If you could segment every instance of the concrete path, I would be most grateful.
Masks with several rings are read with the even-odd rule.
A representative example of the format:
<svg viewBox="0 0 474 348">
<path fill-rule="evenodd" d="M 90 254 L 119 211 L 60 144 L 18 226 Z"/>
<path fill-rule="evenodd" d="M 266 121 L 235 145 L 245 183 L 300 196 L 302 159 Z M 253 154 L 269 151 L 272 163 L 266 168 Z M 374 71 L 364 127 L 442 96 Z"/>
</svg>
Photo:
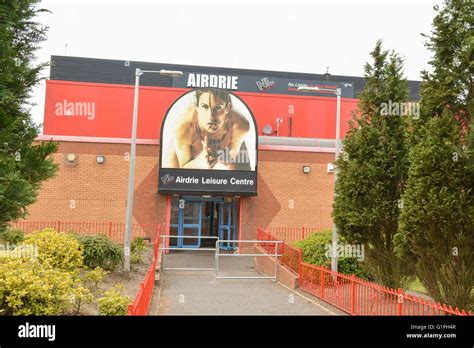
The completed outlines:
<svg viewBox="0 0 474 348">
<path fill-rule="evenodd" d="M 305 296 L 269 279 L 215 279 L 215 272 L 181 271 L 168 271 L 164 272 L 163 276 L 157 289 L 159 298 L 156 308 L 152 308 L 151 314 L 166 315 L 335 315 L 341 313 L 327 305 L 319 303 L 310 296 Z M 191 252 L 180 251 L 165 255 L 165 267 L 214 267 L 214 252 Z M 261 276 L 254 270 L 252 257 L 221 257 L 219 265 L 219 275 L 238 275 Z"/>
</svg>

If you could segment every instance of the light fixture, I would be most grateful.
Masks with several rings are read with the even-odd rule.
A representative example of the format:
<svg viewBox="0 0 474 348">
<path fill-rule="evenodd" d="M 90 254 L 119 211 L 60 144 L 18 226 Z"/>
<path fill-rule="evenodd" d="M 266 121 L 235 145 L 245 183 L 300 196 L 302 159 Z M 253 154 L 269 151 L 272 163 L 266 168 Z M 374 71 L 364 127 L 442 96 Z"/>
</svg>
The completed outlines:
<svg viewBox="0 0 474 348">
<path fill-rule="evenodd" d="M 181 77 L 183 74 L 183 72 L 181 71 L 167 70 L 163 69 L 159 71 L 160 75 L 168 76 L 173 77 Z"/>
<path fill-rule="evenodd" d="M 332 163 L 327 163 L 327 173 L 333 173 L 334 171 L 334 164 Z"/>
<path fill-rule="evenodd" d="M 76 159 L 76 154 L 72 153 L 68 153 L 70 154 L 67 154 L 66 159 L 70 162 L 74 162 Z"/>
<path fill-rule="evenodd" d="M 305 92 L 309 92 L 320 91 L 320 88 L 316 86 L 315 87 L 305 86 L 300 86 L 296 89 L 299 91 Z"/>
<path fill-rule="evenodd" d="M 77 164 L 78 156 L 74 153 L 65 153 L 64 156 L 64 164 L 67 166 L 76 166 Z"/>
<path fill-rule="evenodd" d="M 303 173 L 305 174 L 309 174 L 311 171 L 311 167 L 309 166 L 303 166 Z"/>
<path fill-rule="evenodd" d="M 96 156 L 96 162 L 99 164 L 103 164 L 105 161 L 105 156 L 101 155 L 97 155 L 99 156 Z"/>
<path fill-rule="evenodd" d="M 266 135 L 271 135 L 273 130 L 272 129 L 271 125 L 268 125 L 268 124 L 264 126 L 263 129 L 263 134 Z"/>
</svg>

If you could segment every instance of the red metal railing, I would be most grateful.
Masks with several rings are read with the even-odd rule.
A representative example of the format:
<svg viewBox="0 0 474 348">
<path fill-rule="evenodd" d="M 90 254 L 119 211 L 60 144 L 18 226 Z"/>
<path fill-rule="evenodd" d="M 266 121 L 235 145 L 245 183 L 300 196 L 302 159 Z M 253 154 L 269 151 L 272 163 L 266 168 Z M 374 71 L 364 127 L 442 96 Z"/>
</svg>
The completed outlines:
<svg viewBox="0 0 474 348">
<path fill-rule="evenodd" d="M 302 261 L 302 250 L 298 248 L 293 247 L 286 243 L 281 243 L 279 248 L 280 248 L 278 253 L 281 254 L 280 262 L 288 267 L 295 272 L 298 273 L 300 272 L 300 264 Z M 261 228 L 257 228 L 257 240 L 268 241 L 275 241 L 280 240 L 269 232 Z M 275 253 L 275 247 L 276 243 L 266 242 L 268 243 L 262 242 L 257 244 L 270 254 Z"/>
<path fill-rule="evenodd" d="M 297 273 L 300 273 L 300 264 L 302 261 L 302 249 L 293 247 L 285 243 L 283 243 L 282 248 L 283 246 L 282 251 L 281 262 L 292 270 Z"/>
<path fill-rule="evenodd" d="M 156 264 L 158 260 L 158 254 L 160 239 L 159 237 L 161 229 L 161 225 L 157 230 L 156 237 L 154 243 L 154 247 L 152 264 L 148 270 L 146 275 L 144 281 L 140 283 L 140 287 L 138 292 L 133 303 L 128 305 L 128 316 L 134 316 L 147 315 L 152 297 L 155 283 L 155 274 Z"/>
<path fill-rule="evenodd" d="M 320 231 L 316 229 L 285 227 L 275 227 L 266 229 L 257 228 L 257 239 L 271 241 L 282 240 L 286 241 L 278 252 L 282 254 L 281 262 L 299 274 L 299 285 L 301 289 L 352 315 L 449 315 L 472 316 L 472 311 L 468 312 L 418 296 L 408 294 L 401 289 L 393 289 L 358 278 L 354 275 L 348 275 L 333 271 L 324 267 L 312 265 L 302 261 L 302 250 L 291 246 L 287 242 L 291 240 L 303 239 L 309 236 L 309 232 L 314 233 Z M 258 245 L 263 248 L 269 253 L 274 253 L 275 247 L 273 243 L 259 243 Z"/>
<path fill-rule="evenodd" d="M 53 228 L 59 232 L 73 232 L 78 234 L 91 235 L 102 234 L 107 236 L 116 242 L 123 243 L 125 228 L 125 223 L 107 221 L 109 222 L 79 221 L 64 221 L 60 220 L 54 221 L 39 221 L 21 220 L 10 224 L 10 228 L 20 229 L 27 233 L 29 233 L 47 228 Z M 144 237 L 152 239 L 160 225 L 158 224 L 132 224 L 132 238 L 139 237 Z"/>
<path fill-rule="evenodd" d="M 266 231 L 274 237 L 278 239 L 287 243 L 293 242 L 298 240 L 302 240 L 306 238 L 315 233 L 321 232 L 325 228 L 317 227 L 313 227 L 304 226 L 300 227 L 272 227 L 266 228 Z"/>
<path fill-rule="evenodd" d="M 401 289 L 395 290 L 370 282 L 358 278 L 354 275 L 347 275 L 336 272 L 321 266 L 317 266 L 302 262 L 299 282 L 301 289 L 311 294 L 352 315 L 438 315 L 462 315 L 460 316 L 472 315 L 472 311 L 468 312 L 454 308 L 420 297 L 408 294 Z"/>
<path fill-rule="evenodd" d="M 257 231 L 257 240 L 262 241 L 277 241 L 278 239 L 273 236 L 262 228 L 258 228 Z M 259 245 L 258 246 L 262 248 L 270 254 L 274 254 L 275 252 L 276 243 L 268 242 L 261 242 L 257 244 Z M 280 254 L 282 250 L 280 248 L 279 252 Z"/>
</svg>

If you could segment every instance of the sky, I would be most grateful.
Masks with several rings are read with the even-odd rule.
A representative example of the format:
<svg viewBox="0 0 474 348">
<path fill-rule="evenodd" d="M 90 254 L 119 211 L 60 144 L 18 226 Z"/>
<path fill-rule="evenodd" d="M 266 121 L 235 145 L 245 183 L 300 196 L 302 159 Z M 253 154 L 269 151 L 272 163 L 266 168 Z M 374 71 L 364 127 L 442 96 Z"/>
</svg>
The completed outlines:
<svg viewBox="0 0 474 348">
<path fill-rule="evenodd" d="M 52 12 L 40 14 L 38 21 L 49 27 L 48 38 L 37 53 L 37 61 L 48 62 L 51 55 L 58 55 L 222 67 L 310 73 L 325 73 L 329 66 L 329 73 L 336 75 L 363 76 L 363 65 L 371 59 L 369 55 L 378 39 L 383 39 L 383 49 L 393 49 L 405 58 L 405 74 L 408 79 L 419 80 L 421 70 L 427 69 L 431 54 L 424 46 L 426 40 L 420 33 L 429 34 L 435 13 L 433 5 L 441 4 L 441 0 L 223 0 L 154 0 L 44 0 L 39 5 Z M 35 123 L 42 124 L 44 113 L 45 82 L 41 82 L 32 92 L 32 115 Z M 49 76 L 49 67 L 42 72 L 45 77 Z"/>
</svg>

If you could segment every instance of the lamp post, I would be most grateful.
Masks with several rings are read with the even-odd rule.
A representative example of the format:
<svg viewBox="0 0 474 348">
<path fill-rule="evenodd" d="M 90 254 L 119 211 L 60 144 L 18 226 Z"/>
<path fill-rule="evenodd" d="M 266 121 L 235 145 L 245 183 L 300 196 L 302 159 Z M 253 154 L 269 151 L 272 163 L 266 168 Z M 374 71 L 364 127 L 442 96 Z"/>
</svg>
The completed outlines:
<svg viewBox="0 0 474 348">
<path fill-rule="evenodd" d="M 318 91 L 334 93 L 337 98 L 336 121 L 336 134 L 335 157 L 336 162 L 339 158 L 340 154 L 340 110 L 341 88 L 333 89 L 328 89 L 316 87 L 311 87 L 301 86 L 297 88 L 298 91 L 313 92 L 320 92 Z M 332 234 L 332 246 L 331 265 L 331 269 L 337 273 L 338 268 L 337 255 L 338 235 L 336 226 L 333 219 Z M 334 173 L 334 189 L 336 184 L 338 171 L 337 166 L 335 166 Z M 334 190 L 334 201 L 336 197 L 336 191 Z"/>
<path fill-rule="evenodd" d="M 130 156 L 130 164 L 127 202 L 126 221 L 124 241 L 124 270 L 128 272 L 130 269 L 130 252 L 132 229 L 132 221 L 134 189 L 135 160 L 136 154 L 136 133 L 137 129 L 138 107 L 140 76 L 145 73 L 155 73 L 166 76 L 177 77 L 181 77 L 183 73 L 181 71 L 161 70 L 157 71 L 149 70 L 142 70 L 138 67 L 135 72 L 134 102 L 133 109 L 132 134 Z"/>
</svg>

